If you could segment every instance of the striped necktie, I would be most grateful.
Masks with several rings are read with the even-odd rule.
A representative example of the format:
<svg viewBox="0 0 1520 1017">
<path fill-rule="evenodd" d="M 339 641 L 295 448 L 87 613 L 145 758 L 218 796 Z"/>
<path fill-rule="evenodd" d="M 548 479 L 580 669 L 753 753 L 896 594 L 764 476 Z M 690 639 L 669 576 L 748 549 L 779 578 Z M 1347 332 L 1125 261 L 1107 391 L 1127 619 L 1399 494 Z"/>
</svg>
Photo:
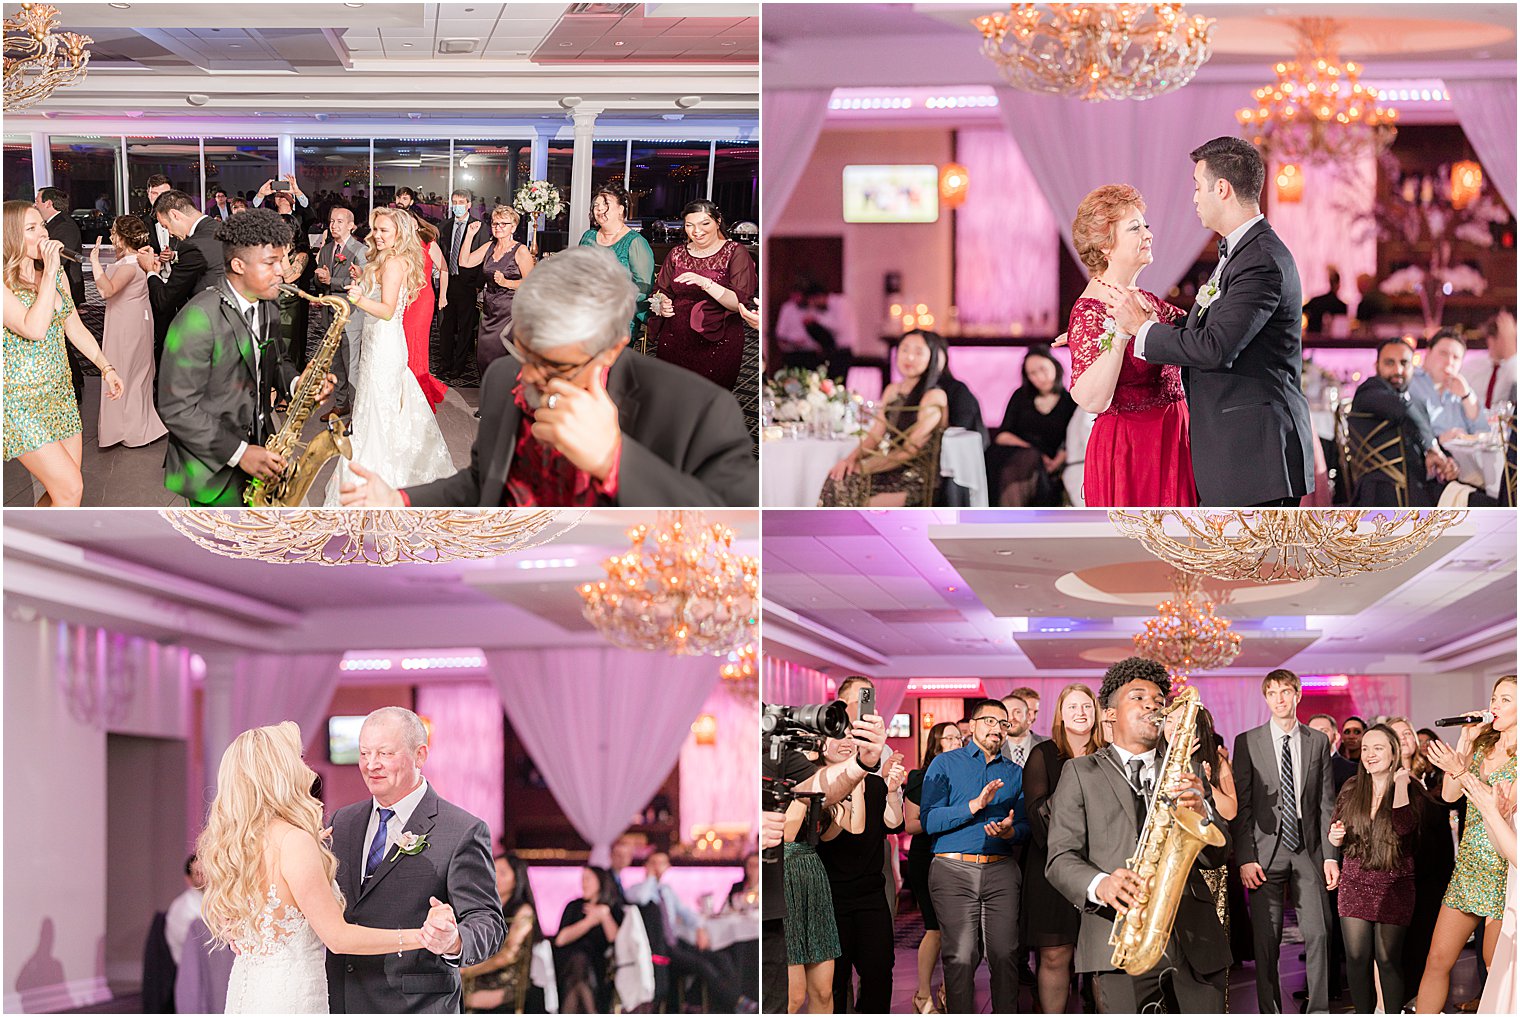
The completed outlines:
<svg viewBox="0 0 1520 1017">
<path fill-rule="evenodd" d="M 1282 847 L 1291 852 L 1298 851 L 1302 846 L 1299 828 L 1299 819 L 1295 785 L 1295 774 L 1291 748 L 1291 735 L 1286 734 L 1282 736 L 1282 745 L 1280 775 L 1280 831 Z"/>
</svg>

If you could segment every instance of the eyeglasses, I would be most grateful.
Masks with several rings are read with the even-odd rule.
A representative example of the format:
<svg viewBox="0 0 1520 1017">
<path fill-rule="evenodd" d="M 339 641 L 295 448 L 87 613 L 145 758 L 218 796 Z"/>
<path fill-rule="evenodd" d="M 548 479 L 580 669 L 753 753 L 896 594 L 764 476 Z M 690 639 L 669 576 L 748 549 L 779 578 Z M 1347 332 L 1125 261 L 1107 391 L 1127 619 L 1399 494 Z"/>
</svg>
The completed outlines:
<svg viewBox="0 0 1520 1017">
<path fill-rule="evenodd" d="M 524 352 L 510 340 L 505 340 L 504 345 L 507 351 L 525 367 L 530 367 L 552 378 L 568 381 L 596 359 L 601 354 L 596 354 L 577 364 L 565 364 L 533 356 Z"/>
<path fill-rule="evenodd" d="M 989 723 L 998 727 L 1005 731 L 1010 729 L 1011 725 L 1008 721 L 987 716 L 974 719 L 974 723 Z"/>
</svg>

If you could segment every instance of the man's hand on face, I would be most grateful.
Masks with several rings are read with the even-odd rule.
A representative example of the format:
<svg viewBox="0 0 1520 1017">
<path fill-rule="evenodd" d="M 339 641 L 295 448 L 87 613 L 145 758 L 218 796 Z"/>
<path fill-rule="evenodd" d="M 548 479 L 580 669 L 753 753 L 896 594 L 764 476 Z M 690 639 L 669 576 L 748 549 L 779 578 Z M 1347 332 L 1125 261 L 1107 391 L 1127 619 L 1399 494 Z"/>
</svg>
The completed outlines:
<svg viewBox="0 0 1520 1017">
<path fill-rule="evenodd" d="M 617 408 L 607 393 L 600 368 L 593 368 L 590 389 L 583 389 L 559 378 L 551 378 L 543 389 L 543 398 L 534 414 L 532 433 L 535 438 L 555 448 L 575 466 L 604 482 L 609 479 L 621 442 Z"/>
</svg>

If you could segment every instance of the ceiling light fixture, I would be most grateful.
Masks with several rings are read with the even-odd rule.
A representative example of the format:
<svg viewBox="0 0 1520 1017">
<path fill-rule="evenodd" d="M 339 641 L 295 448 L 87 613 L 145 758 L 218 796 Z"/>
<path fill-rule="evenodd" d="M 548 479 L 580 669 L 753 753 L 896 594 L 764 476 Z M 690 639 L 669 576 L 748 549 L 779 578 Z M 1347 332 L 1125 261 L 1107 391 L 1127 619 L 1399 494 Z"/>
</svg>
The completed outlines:
<svg viewBox="0 0 1520 1017">
<path fill-rule="evenodd" d="M 1196 671 L 1216 670 L 1226 667 L 1235 660 L 1241 650 L 1241 634 L 1230 631 L 1230 621 L 1215 614 L 1216 603 L 1223 603 L 1228 596 L 1210 596 L 1204 592 L 1201 576 L 1174 569 L 1172 578 L 1173 596 L 1157 606 L 1158 616 L 1144 621 L 1143 630 L 1131 637 L 1136 653 L 1165 665 L 1175 681 L 1184 685 Z"/>
<path fill-rule="evenodd" d="M 3 110 L 8 113 L 28 108 L 50 97 L 56 89 L 79 84 L 86 76 L 90 53 L 86 48 L 94 39 L 76 33 L 55 31 L 60 12 L 53 6 L 23 2 L 15 14 L 3 19 Z"/>
</svg>

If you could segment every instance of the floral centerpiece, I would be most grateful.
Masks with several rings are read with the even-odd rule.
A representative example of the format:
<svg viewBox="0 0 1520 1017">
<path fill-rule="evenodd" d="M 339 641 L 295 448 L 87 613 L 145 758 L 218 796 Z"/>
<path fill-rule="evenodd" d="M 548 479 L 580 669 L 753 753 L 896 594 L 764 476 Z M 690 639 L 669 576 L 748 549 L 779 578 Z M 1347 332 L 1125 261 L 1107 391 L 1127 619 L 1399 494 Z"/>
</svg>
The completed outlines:
<svg viewBox="0 0 1520 1017">
<path fill-rule="evenodd" d="M 542 215 L 546 219 L 555 219 L 564 212 L 564 205 L 559 189 L 547 180 L 534 180 L 519 186 L 513 200 L 513 207 L 528 218 L 527 245 L 532 250 L 537 217 Z"/>
<path fill-rule="evenodd" d="M 823 371 L 800 368 L 789 368 L 776 372 L 767 382 L 767 392 L 773 407 L 771 416 L 774 424 L 797 423 L 820 426 L 832 434 L 853 433 L 858 428 L 856 407 L 859 399 L 848 392 L 842 382 L 828 377 Z"/>
</svg>

